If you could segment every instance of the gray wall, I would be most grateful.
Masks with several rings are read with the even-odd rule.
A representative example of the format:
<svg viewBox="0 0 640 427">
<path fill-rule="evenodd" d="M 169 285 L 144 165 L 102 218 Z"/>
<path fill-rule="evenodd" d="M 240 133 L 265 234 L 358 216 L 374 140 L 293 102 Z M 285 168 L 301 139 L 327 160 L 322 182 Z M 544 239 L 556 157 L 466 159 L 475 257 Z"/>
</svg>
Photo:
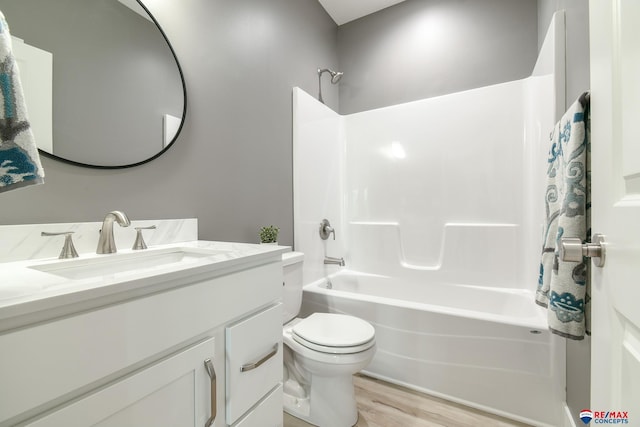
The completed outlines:
<svg viewBox="0 0 640 427">
<path fill-rule="evenodd" d="M 317 66 L 337 67 L 336 26 L 316 0 L 183 0 L 179 2 L 152 2 L 152 11 L 165 30 L 183 67 L 188 90 L 188 111 L 185 126 L 177 143 L 163 156 L 143 166 L 122 170 L 98 170 L 78 168 L 43 158 L 46 184 L 3 193 L 0 224 L 90 221 L 100 221 L 109 210 L 122 209 L 133 219 L 198 217 L 200 226 L 200 237 L 204 239 L 255 242 L 260 225 L 274 224 L 282 228 L 280 243 L 293 244 L 291 87 L 299 86 L 310 93 L 317 92 Z M 325 91 L 327 104 L 337 109 L 337 87 L 326 87 Z"/>
<path fill-rule="evenodd" d="M 566 24 L 566 94 L 567 104 L 571 105 L 581 94 L 590 88 L 589 57 L 589 47 L 588 2 L 584 0 L 538 0 L 539 46 L 541 46 L 546 29 L 550 23 L 551 17 L 556 10 L 565 10 Z M 566 380 L 566 386 L 567 404 L 576 424 L 583 425 L 578 415 L 581 409 L 590 407 L 590 399 L 591 339 L 587 336 L 583 341 L 566 340 L 567 367 Z"/>
<path fill-rule="evenodd" d="M 340 85 L 340 113 L 347 114 L 523 78 L 530 75 L 537 57 L 537 0 L 409 0 L 403 3 L 341 26 L 338 31 L 338 46 L 340 69 L 345 73 Z"/>
</svg>

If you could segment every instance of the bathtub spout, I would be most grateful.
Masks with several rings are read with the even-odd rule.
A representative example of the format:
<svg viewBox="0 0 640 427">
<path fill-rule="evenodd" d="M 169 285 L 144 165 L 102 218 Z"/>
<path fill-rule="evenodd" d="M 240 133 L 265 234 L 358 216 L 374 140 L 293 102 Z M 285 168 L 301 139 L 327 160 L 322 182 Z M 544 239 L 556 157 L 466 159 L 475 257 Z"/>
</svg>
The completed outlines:
<svg viewBox="0 0 640 427">
<path fill-rule="evenodd" d="M 325 256 L 324 260 L 324 264 L 326 265 L 329 264 L 333 264 L 341 266 L 345 266 L 345 263 L 343 258 L 338 258 Z"/>
</svg>

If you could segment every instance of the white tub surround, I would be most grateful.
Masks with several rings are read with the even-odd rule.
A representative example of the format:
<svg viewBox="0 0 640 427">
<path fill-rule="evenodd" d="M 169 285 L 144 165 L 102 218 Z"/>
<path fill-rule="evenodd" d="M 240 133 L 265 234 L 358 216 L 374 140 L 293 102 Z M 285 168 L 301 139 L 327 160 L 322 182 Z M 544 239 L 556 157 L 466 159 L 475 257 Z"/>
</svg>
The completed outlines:
<svg viewBox="0 0 640 427">
<path fill-rule="evenodd" d="M 328 276 L 336 287 L 349 288 L 347 298 L 342 290 L 334 293 L 310 285 L 304 296 L 307 309 L 343 312 L 371 321 L 380 332 L 379 350 L 368 370 L 372 375 L 535 424 L 560 425 L 565 379 L 564 344 L 548 333 L 546 323 L 534 301 L 537 279 L 548 133 L 564 109 L 564 13 L 556 13 L 531 76 L 524 79 L 345 116 L 338 115 L 299 89 L 294 90 L 294 215 L 295 249 L 305 253 L 304 283 L 325 283 Z M 336 240 L 321 240 L 317 233 L 323 217 L 329 219 L 336 230 Z M 342 257 L 355 276 L 341 274 L 339 266 L 322 264 L 325 256 Z"/>
</svg>

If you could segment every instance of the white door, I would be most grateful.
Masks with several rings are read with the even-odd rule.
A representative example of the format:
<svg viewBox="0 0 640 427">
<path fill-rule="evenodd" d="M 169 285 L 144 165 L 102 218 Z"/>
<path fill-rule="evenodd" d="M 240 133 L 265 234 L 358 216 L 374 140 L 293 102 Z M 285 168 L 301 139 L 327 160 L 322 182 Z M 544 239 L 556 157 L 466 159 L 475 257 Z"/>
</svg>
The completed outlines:
<svg viewBox="0 0 640 427">
<path fill-rule="evenodd" d="M 596 418 L 629 417 L 618 424 L 640 425 L 640 0 L 590 0 L 591 93 L 592 202 L 592 232 L 606 235 L 606 265 L 602 268 L 592 267 L 592 363 L 591 410 Z"/>
</svg>

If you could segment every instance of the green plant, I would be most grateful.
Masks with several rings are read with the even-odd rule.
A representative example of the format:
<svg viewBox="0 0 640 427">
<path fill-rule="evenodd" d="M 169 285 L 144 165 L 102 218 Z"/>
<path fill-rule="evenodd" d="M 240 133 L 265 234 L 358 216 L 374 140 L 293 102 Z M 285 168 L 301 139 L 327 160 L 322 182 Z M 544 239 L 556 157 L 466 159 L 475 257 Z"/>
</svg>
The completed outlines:
<svg viewBox="0 0 640 427">
<path fill-rule="evenodd" d="M 272 243 L 277 242 L 277 240 L 279 229 L 278 227 L 272 225 L 266 226 L 261 228 L 259 234 L 261 243 Z"/>
</svg>

